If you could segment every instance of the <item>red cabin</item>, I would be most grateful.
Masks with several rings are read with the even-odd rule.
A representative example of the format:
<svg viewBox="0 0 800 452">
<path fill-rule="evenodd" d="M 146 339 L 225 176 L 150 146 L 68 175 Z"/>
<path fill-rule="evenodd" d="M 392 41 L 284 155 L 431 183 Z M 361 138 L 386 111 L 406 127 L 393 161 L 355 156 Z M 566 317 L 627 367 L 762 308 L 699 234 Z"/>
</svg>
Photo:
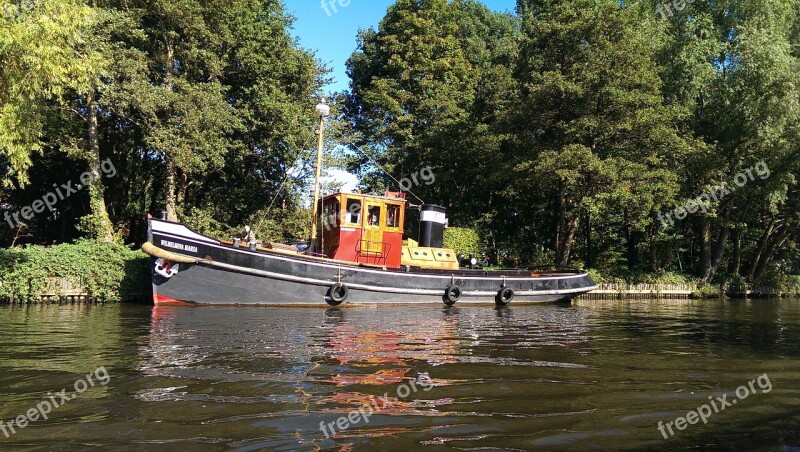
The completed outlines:
<svg viewBox="0 0 800 452">
<path fill-rule="evenodd" d="M 382 196 L 353 193 L 337 193 L 324 197 L 320 202 L 319 212 L 322 217 L 318 222 L 321 228 L 316 249 L 329 258 L 391 268 L 400 268 L 402 251 L 406 201 L 405 194 L 401 192 L 387 192 Z"/>
</svg>

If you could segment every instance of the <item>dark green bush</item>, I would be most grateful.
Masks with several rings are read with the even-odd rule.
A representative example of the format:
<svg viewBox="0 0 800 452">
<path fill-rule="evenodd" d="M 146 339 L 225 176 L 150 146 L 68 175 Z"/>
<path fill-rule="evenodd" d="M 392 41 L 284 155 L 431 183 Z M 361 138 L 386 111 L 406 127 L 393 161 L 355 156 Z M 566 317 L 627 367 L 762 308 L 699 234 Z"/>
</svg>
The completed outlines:
<svg viewBox="0 0 800 452">
<path fill-rule="evenodd" d="M 769 270 L 757 281 L 753 284 L 754 288 L 763 294 L 767 294 L 775 296 L 796 296 L 800 295 L 800 275 L 794 275 L 788 274 L 775 270 Z"/>
<path fill-rule="evenodd" d="M 699 284 L 700 280 L 692 276 L 671 272 L 663 271 L 656 273 L 650 273 L 642 271 L 636 271 L 622 270 L 609 274 L 600 271 L 596 269 L 590 269 L 589 273 L 595 282 L 602 283 L 631 284 L 660 284 L 683 285 Z"/>
<path fill-rule="evenodd" d="M 149 258 L 141 251 L 131 249 L 120 244 L 105 244 L 89 240 L 82 240 L 72 244 L 63 244 L 51 247 L 32 246 L 0 250 L 0 298 L 16 302 L 40 299 L 43 294 L 61 295 L 60 280 L 68 280 L 73 287 L 82 287 L 85 295 L 98 300 L 118 301 L 149 293 L 150 289 Z"/>
<path fill-rule="evenodd" d="M 697 291 L 693 292 L 690 296 L 691 298 L 706 299 L 713 299 L 722 297 L 722 293 L 719 288 L 713 285 L 705 283 L 699 286 Z"/>
</svg>

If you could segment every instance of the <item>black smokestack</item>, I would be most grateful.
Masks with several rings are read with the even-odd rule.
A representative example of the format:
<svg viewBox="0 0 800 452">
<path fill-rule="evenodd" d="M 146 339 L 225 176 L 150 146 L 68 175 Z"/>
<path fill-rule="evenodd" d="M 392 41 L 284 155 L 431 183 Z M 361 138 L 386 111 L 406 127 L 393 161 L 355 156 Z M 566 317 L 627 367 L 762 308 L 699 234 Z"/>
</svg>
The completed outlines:
<svg viewBox="0 0 800 452">
<path fill-rule="evenodd" d="M 447 221 L 445 208 L 437 205 L 426 204 L 421 206 L 420 222 L 419 245 L 423 247 L 443 248 L 443 237 L 445 225 Z"/>
</svg>

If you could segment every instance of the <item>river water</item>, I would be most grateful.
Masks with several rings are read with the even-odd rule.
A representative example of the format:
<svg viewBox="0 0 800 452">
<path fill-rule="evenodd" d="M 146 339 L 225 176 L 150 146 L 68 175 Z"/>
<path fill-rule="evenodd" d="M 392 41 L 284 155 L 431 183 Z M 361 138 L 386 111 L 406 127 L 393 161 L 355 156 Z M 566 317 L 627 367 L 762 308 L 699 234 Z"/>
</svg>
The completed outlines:
<svg viewBox="0 0 800 452">
<path fill-rule="evenodd" d="M 800 300 L 764 301 L 673 301 L 584 301 L 572 305 L 518 306 L 500 310 L 487 306 L 453 308 L 408 306 L 331 309 L 244 307 L 159 307 L 132 305 L 0 307 L 0 414 L 7 437 L 0 430 L 0 450 L 78 450 L 92 445 L 117 450 L 516 450 L 725 449 L 799 451 L 800 442 Z"/>
</svg>

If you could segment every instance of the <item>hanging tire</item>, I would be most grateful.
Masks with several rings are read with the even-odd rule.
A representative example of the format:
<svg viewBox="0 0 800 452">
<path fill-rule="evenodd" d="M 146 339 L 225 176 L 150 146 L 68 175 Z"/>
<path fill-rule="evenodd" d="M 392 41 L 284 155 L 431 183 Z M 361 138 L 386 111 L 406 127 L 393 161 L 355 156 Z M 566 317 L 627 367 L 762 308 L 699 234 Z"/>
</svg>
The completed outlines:
<svg viewBox="0 0 800 452">
<path fill-rule="evenodd" d="M 341 283 L 338 283 L 333 285 L 329 288 L 326 300 L 327 303 L 332 306 L 338 306 L 348 298 L 349 294 L 349 290 L 347 286 Z"/>
<path fill-rule="evenodd" d="M 452 306 L 458 301 L 459 301 L 462 295 L 462 291 L 459 285 L 452 284 L 447 287 L 444 298 L 444 303 L 448 306 Z"/>
<path fill-rule="evenodd" d="M 496 296 L 496 304 L 499 306 L 505 306 L 509 304 L 513 300 L 515 293 L 513 289 L 506 287 L 505 288 L 501 288 L 498 292 Z"/>
</svg>

